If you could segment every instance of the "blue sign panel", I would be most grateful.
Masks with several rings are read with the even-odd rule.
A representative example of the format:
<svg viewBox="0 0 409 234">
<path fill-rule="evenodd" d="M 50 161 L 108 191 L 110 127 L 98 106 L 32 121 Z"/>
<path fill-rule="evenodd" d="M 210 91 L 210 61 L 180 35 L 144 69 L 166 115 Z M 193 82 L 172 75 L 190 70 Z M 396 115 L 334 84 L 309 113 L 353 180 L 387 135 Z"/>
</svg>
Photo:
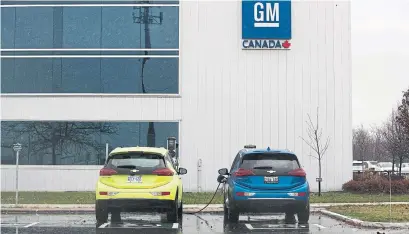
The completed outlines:
<svg viewBox="0 0 409 234">
<path fill-rule="evenodd" d="M 242 0 L 242 42 L 243 48 L 260 49 L 289 49 L 291 44 L 287 41 L 292 38 L 291 23 L 291 0 L 277 0 L 273 1 L 267 0 Z"/>
</svg>

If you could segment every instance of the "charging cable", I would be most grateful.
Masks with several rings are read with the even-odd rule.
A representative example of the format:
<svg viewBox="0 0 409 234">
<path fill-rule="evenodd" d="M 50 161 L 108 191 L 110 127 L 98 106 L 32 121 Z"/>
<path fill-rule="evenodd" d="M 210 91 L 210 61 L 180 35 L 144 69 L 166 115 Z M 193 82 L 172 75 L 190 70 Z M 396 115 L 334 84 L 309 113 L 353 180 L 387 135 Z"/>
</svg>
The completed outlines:
<svg viewBox="0 0 409 234">
<path fill-rule="evenodd" d="M 192 212 L 182 212 L 185 214 L 194 214 L 198 213 L 202 211 L 210 205 L 218 191 L 219 188 L 221 184 L 220 182 L 217 187 L 215 192 L 214 192 L 213 196 L 209 202 L 208 201 L 207 205 L 198 211 Z"/>
</svg>

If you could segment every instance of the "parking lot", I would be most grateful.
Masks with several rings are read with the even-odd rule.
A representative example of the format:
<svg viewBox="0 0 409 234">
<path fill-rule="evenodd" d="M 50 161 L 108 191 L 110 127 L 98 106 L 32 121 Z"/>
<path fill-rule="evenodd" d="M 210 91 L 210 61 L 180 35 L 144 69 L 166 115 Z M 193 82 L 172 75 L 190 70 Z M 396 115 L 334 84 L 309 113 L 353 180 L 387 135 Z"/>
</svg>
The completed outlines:
<svg viewBox="0 0 409 234">
<path fill-rule="evenodd" d="M 94 215 L 87 214 L 81 215 L 59 215 L 53 214 L 48 215 L 26 214 L 15 215 L 3 214 L 1 218 L 1 229 L 2 233 L 40 233 L 44 234 L 53 233 L 63 234 L 68 233 L 151 233 L 157 234 L 162 233 L 253 233 L 315 233 L 378 233 L 407 233 L 407 230 L 365 230 L 350 226 L 327 217 L 315 214 L 311 216 L 310 221 L 308 225 L 299 225 L 296 223 L 284 223 L 284 216 L 275 216 L 271 215 L 265 216 L 241 216 L 238 224 L 230 224 L 224 223 L 223 214 L 219 213 L 206 213 L 195 215 L 184 215 L 182 222 L 176 223 L 166 223 L 165 217 L 158 215 L 133 215 L 123 214 L 122 223 L 106 223 L 96 228 Z"/>
</svg>

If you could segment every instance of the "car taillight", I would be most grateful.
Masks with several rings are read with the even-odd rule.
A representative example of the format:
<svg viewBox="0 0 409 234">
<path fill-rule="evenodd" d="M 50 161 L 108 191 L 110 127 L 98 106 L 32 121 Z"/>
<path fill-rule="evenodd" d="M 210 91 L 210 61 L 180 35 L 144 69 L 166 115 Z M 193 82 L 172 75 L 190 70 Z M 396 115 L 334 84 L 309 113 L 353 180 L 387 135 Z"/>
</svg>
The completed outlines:
<svg viewBox="0 0 409 234">
<path fill-rule="evenodd" d="M 306 196 L 306 193 L 304 192 L 299 192 L 297 193 L 288 193 L 289 196 L 298 197 Z"/>
<path fill-rule="evenodd" d="M 174 174 L 174 172 L 168 168 L 162 168 L 160 169 L 155 170 L 154 169 L 153 174 L 161 176 L 173 176 Z"/>
<path fill-rule="evenodd" d="M 234 175 L 237 176 L 245 176 L 254 175 L 253 171 L 241 168 L 239 168 L 238 171 L 234 172 Z"/>
<path fill-rule="evenodd" d="M 254 196 L 255 194 L 255 193 L 241 192 L 236 192 L 236 195 L 239 196 Z"/>
<path fill-rule="evenodd" d="M 104 168 L 100 170 L 100 176 L 109 176 L 113 175 L 117 173 L 115 170 L 107 168 Z"/>
<path fill-rule="evenodd" d="M 294 170 L 293 170 L 288 173 L 289 175 L 293 176 L 304 177 L 306 176 L 306 172 L 301 168 L 299 168 Z"/>
<path fill-rule="evenodd" d="M 150 193 L 154 196 L 166 196 L 170 195 L 170 192 L 152 192 Z"/>
</svg>

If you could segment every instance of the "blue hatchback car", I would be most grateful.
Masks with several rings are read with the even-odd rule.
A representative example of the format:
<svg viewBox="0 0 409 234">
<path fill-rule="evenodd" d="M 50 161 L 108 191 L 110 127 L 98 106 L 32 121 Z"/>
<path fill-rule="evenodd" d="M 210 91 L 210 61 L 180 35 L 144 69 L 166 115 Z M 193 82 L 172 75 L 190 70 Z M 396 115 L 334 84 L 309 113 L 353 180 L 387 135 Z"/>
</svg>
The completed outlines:
<svg viewBox="0 0 409 234">
<path fill-rule="evenodd" d="M 239 151 L 231 166 L 230 173 L 226 167 L 219 170 L 218 182 L 224 183 L 224 210 L 225 218 L 230 222 L 237 222 L 241 213 L 284 213 L 293 217 L 297 213 L 298 223 L 308 223 L 309 220 L 310 208 L 309 202 L 310 190 L 305 171 L 302 169 L 297 157 L 294 153 L 286 150 L 259 149 L 255 149 L 255 146 L 247 146 Z"/>
</svg>

